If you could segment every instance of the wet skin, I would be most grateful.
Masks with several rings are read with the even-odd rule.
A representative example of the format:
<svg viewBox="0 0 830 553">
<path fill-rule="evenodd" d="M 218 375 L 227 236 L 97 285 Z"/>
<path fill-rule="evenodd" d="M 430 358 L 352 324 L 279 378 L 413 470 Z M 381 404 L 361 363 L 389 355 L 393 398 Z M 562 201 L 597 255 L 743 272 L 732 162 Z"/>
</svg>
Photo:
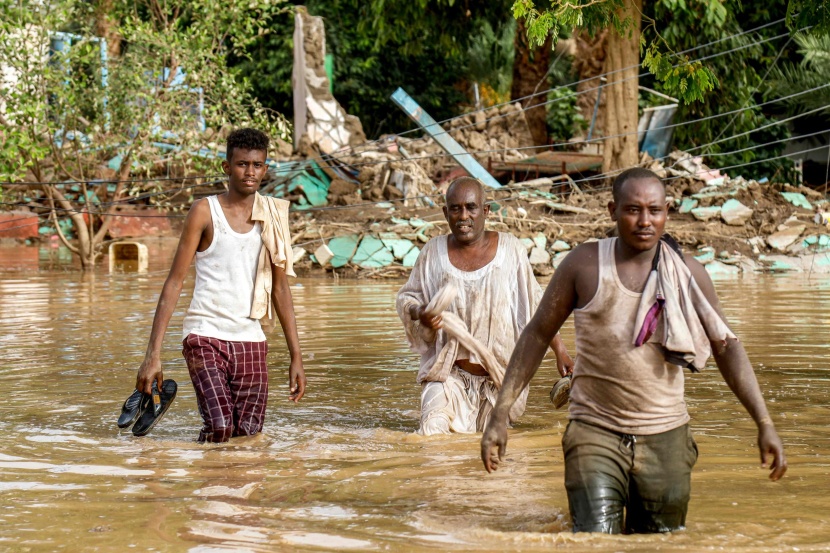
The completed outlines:
<svg viewBox="0 0 830 553">
<path fill-rule="evenodd" d="M 213 241 L 213 227 L 210 209 L 206 198 L 194 202 L 188 214 L 170 271 L 160 296 L 145 357 L 139 368 L 135 388 L 149 394 L 154 379 L 161 388 L 163 377 L 160 356 L 163 338 L 181 292 L 182 286 L 197 251 L 205 251 Z M 229 159 L 222 163 L 223 170 L 228 177 L 228 191 L 217 197 L 230 227 L 237 233 L 249 232 L 255 224 L 251 217 L 255 195 L 267 170 L 265 151 L 234 148 Z M 283 329 L 291 359 L 289 367 L 289 399 L 297 403 L 305 393 L 306 382 L 289 284 L 284 269 L 272 265 L 272 294 L 278 318 Z"/>
<path fill-rule="evenodd" d="M 510 407 L 537 370 L 551 337 L 558 331 L 574 309 L 583 307 L 591 301 L 598 287 L 597 243 L 587 243 L 577 247 L 565 258 L 549 284 L 535 315 L 523 332 L 511 358 L 497 403 L 481 441 L 481 456 L 485 469 L 489 472 L 497 470 L 504 457 L 507 441 L 507 416 Z M 667 218 L 667 208 L 664 187 L 659 180 L 646 178 L 627 180 L 619 192 L 618 202 L 610 202 L 608 208 L 619 234 L 615 254 L 618 274 L 623 285 L 635 292 L 642 291 Z M 758 444 L 762 467 L 770 466 L 770 480 L 779 480 L 788 469 L 783 446 L 769 415 L 752 366 L 741 343 L 737 340 L 711 342 L 714 358 L 724 380 L 749 413 L 758 427 Z M 726 322 L 711 280 L 703 266 L 691 256 L 686 256 L 686 263 L 703 294 Z"/>
<path fill-rule="evenodd" d="M 478 270 L 490 263 L 496 256 L 499 240 L 497 232 L 485 230 L 486 219 L 490 212 L 490 205 L 485 200 L 485 196 L 481 185 L 471 181 L 461 181 L 450 186 L 447 191 L 445 206 L 443 211 L 451 232 L 447 242 L 448 255 L 450 263 L 459 270 L 470 272 Z M 557 333 L 549 343 L 556 355 L 558 371 L 563 376 L 572 372 L 574 363 Z M 424 308 L 413 307 L 409 315 L 413 320 L 418 319 L 423 326 L 435 330 L 440 329 L 443 323 L 441 315 L 435 315 L 425 312 Z M 471 363 L 465 359 L 458 359 L 455 364 L 473 375 L 486 376 L 487 372 L 482 365 Z"/>
</svg>

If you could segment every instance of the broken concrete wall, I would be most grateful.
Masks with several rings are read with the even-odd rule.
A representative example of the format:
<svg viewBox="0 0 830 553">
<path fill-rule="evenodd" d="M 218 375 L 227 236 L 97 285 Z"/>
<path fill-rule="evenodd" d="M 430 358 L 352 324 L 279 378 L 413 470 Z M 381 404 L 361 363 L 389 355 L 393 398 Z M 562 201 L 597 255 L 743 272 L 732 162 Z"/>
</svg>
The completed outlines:
<svg viewBox="0 0 830 553">
<path fill-rule="evenodd" d="M 329 154 L 346 147 L 354 147 L 365 142 L 366 138 L 360 121 L 357 117 L 347 114 L 333 96 L 324 63 L 326 53 L 325 30 L 322 18 L 309 15 L 305 7 L 297 6 L 295 14 L 294 49 L 294 63 L 292 75 L 292 81 L 294 93 L 294 147 L 299 151 L 304 151 L 304 141 L 317 146 L 323 153 Z"/>
</svg>

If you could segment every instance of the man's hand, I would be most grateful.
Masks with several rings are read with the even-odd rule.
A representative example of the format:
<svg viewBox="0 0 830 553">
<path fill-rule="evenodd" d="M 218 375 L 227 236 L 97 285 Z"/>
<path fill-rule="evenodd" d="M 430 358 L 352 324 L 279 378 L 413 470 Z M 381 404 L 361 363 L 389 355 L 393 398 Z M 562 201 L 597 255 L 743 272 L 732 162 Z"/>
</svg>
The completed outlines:
<svg viewBox="0 0 830 553">
<path fill-rule="evenodd" d="M 487 426 L 483 434 L 481 442 L 481 458 L 488 473 L 496 471 L 504 457 L 508 438 L 507 433 L 506 422 L 492 417 Z"/>
<path fill-rule="evenodd" d="M 156 358 L 149 359 L 145 357 L 139 368 L 136 383 L 136 389 L 148 395 L 152 394 L 152 384 L 155 379 L 158 390 L 162 390 L 163 374 L 160 360 Z"/>
<path fill-rule="evenodd" d="M 550 344 L 551 349 L 554 351 L 557 363 L 557 369 L 560 375 L 564 377 L 572 373 L 575 365 L 574 361 L 569 354 L 560 334 L 557 332 Z"/>
<path fill-rule="evenodd" d="M 413 306 L 410 310 L 410 316 L 412 320 L 419 320 L 420 324 L 425 327 L 434 331 L 436 331 L 443 327 L 443 319 L 441 314 L 435 315 L 430 314 L 425 311 L 424 307 L 420 306 Z"/>
<path fill-rule="evenodd" d="M 289 399 L 295 403 L 299 402 L 304 395 L 307 381 L 305 376 L 303 364 L 301 359 L 293 360 L 292 361 L 289 368 L 289 388 L 290 390 Z"/>
<path fill-rule="evenodd" d="M 564 346 L 563 346 L 561 351 L 555 351 L 558 372 L 563 377 L 572 374 L 575 364 L 574 360 L 570 356 Z"/>
<path fill-rule="evenodd" d="M 774 427 L 771 423 L 763 423 L 759 426 L 758 441 L 762 466 L 766 469 L 768 456 L 773 460 L 769 466 L 771 472 L 769 476 L 770 480 L 775 481 L 779 480 L 785 473 L 787 469 L 787 462 L 785 457 L 783 445 Z"/>
</svg>

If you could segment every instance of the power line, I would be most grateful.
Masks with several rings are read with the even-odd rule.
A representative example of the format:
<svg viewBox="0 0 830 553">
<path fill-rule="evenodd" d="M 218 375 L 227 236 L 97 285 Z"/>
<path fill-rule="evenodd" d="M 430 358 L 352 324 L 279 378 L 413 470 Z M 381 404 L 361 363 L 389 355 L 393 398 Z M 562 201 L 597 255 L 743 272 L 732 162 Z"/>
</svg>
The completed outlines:
<svg viewBox="0 0 830 553">
<path fill-rule="evenodd" d="M 472 111 L 465 114 L 449 118 L 438 122 L 439 125 L 473 114 L 500 108 L 506 105 L 521 102 L 527 99 L 544 94 L 567 88 L 612 75 L 621 72 L 641 67 L 643 64 L 637 64 L 604 73 L 567 84 L 554 87 L 502 103 Z M 776 25 L 784 22 L 787 18 L 782 18 L 775 21 L 744 31 L 715 40 L 708 43 L 690 48 L 671 55 L 672 56 L 678 56 L 713 45 Z M 421 130 L 418 128 L 414 128 L 400 133 L 396 133 L 397 136 L 402 136 Z M 379 143 L 379 139 L 365 143 L 365 145 L 370 145 Z M 597 89 L 588 89 L 578 94 L 583 94 Z M 649 73 L 644 73 L 639 76 L 645 76 Z M 701 61 L 697 59 L 689 62 Z M 759 43 L 752 43 L 751 46 Z"/>
<path fill-rule="evenodd" d="M 643 73 L 638 75 L 610 83 L 602 84 L 596 87 L 573 93 L 569 96 L 552 99 L 542 103 L 527 107 L 522 108 L 518 111 L 493 116 L 484 120 L 485 122 L 505 117 L 507 117 L 539 107 L 544 106 L 575 96 L 624 82 L 630 80 L 648 75 L 648 73 Z M 517 148 L 510 148 L 471 152 L 467 153 L 491 153 L 510 150 L 535 149 L 546 147 L 550 148 L 564 146 L 571 146 L 581 144 L 586 144 L 612 138 L 620 137 L 632 134 L 637 134 L 637 132 L 614 135 L 583 141 L 567 142 L 553 144 L 545 146 L 533 146 Z M 718 114 L 687 122 L 656 128 L 654 130 L 677 127 L 692 123 L 698 121 L 702 121 L 740 112 L 753 107 L 758 107 L 800 95 L 820 89 L 830 85 L 823 85 L 806 91 L 746 108 L 743 108 L 722 114 Z M 747 44 L 739 46 L 733 49 L 677 64 L 672 67 L 678 67 L 695 62 L 725 55 L 759 44 L 781 38 L 789 34 L 785 33 L 770 38 L 764 39 Z M 139 182 L 151 182 L 171 180 L 181 180 L 207 178 L 216 178 L 211 176 L 189 176 L 191 177 L 165 178 L 133 179 L 118 181 L 105 181 L 106 183 L 121 182 L 126 182 L 130 183 Z M 68 184 L 64 181 L 55 181 L 51 182 L 24 182 L 20 183 L 6 182 L 0 182 L 0 185 L 31 185 L 48 184 L 52 185 L 61 184 Z M 481 121 L 458 127 L 449 131 L 443 130 L 435 135 L 446 134 L 481 124 Z M 354 167 L 379 164 L 388 163 L 388 160 L 381 161 L 378 160 L 374 161 L 347 165 Z M 296 171 L 296 167 L 288 167 L 284 169 L 278 169 L 274 171 L 268 171 L 272 174 L 290 173 Z M 408 159 L 426 159 L 438 157 L 445 157 L 449 154 L 436 154 L 438 155 L 424 156 Z M 335 164 L 317 164 L 322 168 L 334 168 L 339 167 Z M 331 154 L 326 156 L 333 160 L 342 162 L 343 158 Z M 543 93 L 570 85 L 563 85 L 562 87 L 558 87 L 537 93 L 537 95 Z M 606 74 L 612 74 L 626 69 L 619 69 Z M 466 116 L 465 115 L 445 120 L 444 122 Z M 354 157 L 353 155 L 345 154 L 340 154 L 341 156 L 350 157 Z M 595 79 L 599 77 L 591 77 L 593 78 L 577 82 L 577 83 Z M 799 30 L 799 32 L 808 29 L 809 27 Z M 396 136 L 401 136 L 406 133 L 401 133 Z M 632 68 L 639 67 L 639 65 L 630 67 Z M 762 28 L 770 24 L 759 27 Z"/>
<path fill-rule="evenodd" d="M 301 212 L 370 207 L 381 203 L 394 202 L 441 197 L 443 193 L 435 193 L 409 198 L 388 200 L 343 206 L 327 206 L 294 211 Z M 830 148 L 830 144 L 780 155 L 773 157 L 724 167 L 714 168 L 720 171 L 724 171 L 791 157 L 824 149 Z M 128 214 L 103 214 L 109 217 L 129 217 L 166 218 L 183 218 L 187 215 L 150 215 Z M 603 179 L 622 173 L 622 169 L 603 174 L 572 180 L 575 184 Z M 84 214 L 101 215 L 101 213 L 77 210 L 69 210 L 61 208 L 55 208 L 55 210 L 76 214 Z M 685 178 L 705 171 L 701 169 L 684 175 L 663 178 L 663 181 Z M 500 188 L 499 191 L 525 190 L 530 186 L 515 185 L 513 186 Z M 30 226 L 30 223 L 11 227 L 0 228 L 0 232 Z M 591 190 L 590 192 L 597 192 L 607 190 L 611 187 L 603 187 Z M 762 145 L 757 147 L 791 140 L 793 137 Z M 5 223 L 27 219 L 27 216 L 2 222 Z M 745 149 L 725 153 L 724 155 L 742 152 L 752 148 L 743 148 Z M 32 214 L 38 218 L 52 216 L 48 215 Z M 535 186 L 548 186 L 550 183 L 543 183 Z M 501 198 L 502 202 L 510 199 Z M 664 159 L 669 156 L 665 156 L 659 159 Z M 706 171 L 713 169 L 709 167 Z M 829 130 L 820 132 L 828 132 Z"/>
<path fill-rule="evenodd" d="M 829 106 L 825 106 L 782 120 L 775 121 L 764 126 L 713 142 L 691 148 L 686 150 L 687 153 L 692 152 L 710 146 L 715 143 L 725 142 L 744 135 L 753 133 L 774 126 L 826 109 Z M 760 104 L 740 109 L 743 110 L 750 109 L 791 98 L 795 96 L 812 92 L 812 91 L 830 86 L 830 83 L 812 89 Z M 724 116 L 734 113 L 741 110 L 734 110 L 734 111 L 715 115 L 683 123 L 665 126 L 654 129 L 669 128 Z M 301 211 L 314 211 L 332 209 L 342 209 L 352 207 L 350 206 L 323 206 L 325 207 L 308 208 Z M 786 141 L 786 139 L 781 141 L 776 141 L 739 150 L 733 153 L 738 153 Z M 420 158 L 412 158 L 403 161 L 414 161 L 418 159 L 422 159 L 440 157 L 445 157 L 449 154 L 436 154 L 429 156 L 423 156 Z M 489 153 L 507 150 L 508 149 L 500 150 L 475 151 L 469 153 Z M 604 175 L 596 175 L 585 180 L 596 180 L 604 177 Z M 616 137 L 610 136 L 591 140 L 591 142 Z M 54 208 L 71 214 L 74 210 L 68 210 L 61 208 Z M 634 132 L 621 134 L 615 136 L 623 136 L 637 133 Z M 377 161 L 370 164 L 384 163 L 388 163 L 388 161 Z M 163 191 L 156 193 L 148 193 L 147 196 L 164 193 Z M 373 204 L 352 204 L 355 206 L 364 206 Z M 728 155 L 734 152 L 726 152 L 719 155 Z M 128 203 L 131 199 L 119 200 Z M 102 215 L 99 211 L 92 214 Z M 19 204 L 11 204 L 5 203 L 5 205 L 21 205 Z M 76 213 L 87 213 L 75 210 Z M 211 184 L 215 184 L 222 181 L 216 181 Z M 109 205 L 113 205 L 116 202 L 110 202 Z M 161 216 L 147 216 L 150 217 L 163 217 Z M 120 215 L 114 214 L 110 216 L 118 216 Z M 193 186 L 203 186 L 201 184 Z M 664 156 L 664 159 L 669 156 Z"/>
</svg>

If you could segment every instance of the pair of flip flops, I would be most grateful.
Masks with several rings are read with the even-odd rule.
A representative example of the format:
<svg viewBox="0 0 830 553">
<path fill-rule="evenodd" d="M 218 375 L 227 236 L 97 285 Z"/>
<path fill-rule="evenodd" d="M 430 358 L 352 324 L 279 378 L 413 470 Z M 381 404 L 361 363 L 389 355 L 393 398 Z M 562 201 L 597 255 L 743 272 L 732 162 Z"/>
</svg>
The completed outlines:
<svg viewBox="0 0 830 553">
<path fill-rule="evenodd" d="M 177 384 L 173 379 L 163 380 L 161 390 L 159 390 L 156 381 L 152 385 L 152 394 L 145 394 L 135 389 L 124 403 L 117 424 L 119 428 L 126 428 L 133 425 L 132 432 L 134 436 L 145 436 L 164 415 L 172 403 L 177 393 Z"/>
</svg>

